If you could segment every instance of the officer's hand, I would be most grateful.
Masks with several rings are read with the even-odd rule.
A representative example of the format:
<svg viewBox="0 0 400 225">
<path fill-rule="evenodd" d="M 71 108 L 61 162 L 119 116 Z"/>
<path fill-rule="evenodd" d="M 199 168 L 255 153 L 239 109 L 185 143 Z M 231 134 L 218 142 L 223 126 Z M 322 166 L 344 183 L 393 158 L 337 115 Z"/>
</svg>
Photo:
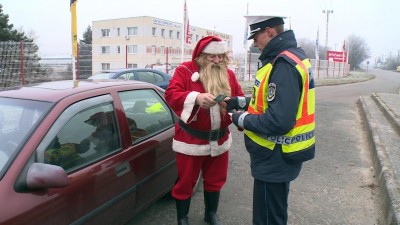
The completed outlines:
<svg viewBox="0 0 400 225">
<path fill-rule="evenodd" d="M 238 97 L 232 97 L 224 101 L 227 105 L 227 110 L 230 111 L 238 108 Z"/>
<path fill-rule="evenodd" d="M 238 120 L 241 114 L 242 116 L 243 112 L 235 112 L 233 113 L 232 114 L 232 121 L 237 127 L 239 131 L 243 131 L 244 129 L 238 126 Z"/>
<path fill-rule="evenodd" d="M 229 99 L 225 100 L 225 101 L 227 104 L 227 110 L 230 111 L 235 109 L 238 110 L 247 110 L 251 99 L 251 97 L 243 97 L 239 96 L 241 97 L 232 97 Z"/>
</svg>

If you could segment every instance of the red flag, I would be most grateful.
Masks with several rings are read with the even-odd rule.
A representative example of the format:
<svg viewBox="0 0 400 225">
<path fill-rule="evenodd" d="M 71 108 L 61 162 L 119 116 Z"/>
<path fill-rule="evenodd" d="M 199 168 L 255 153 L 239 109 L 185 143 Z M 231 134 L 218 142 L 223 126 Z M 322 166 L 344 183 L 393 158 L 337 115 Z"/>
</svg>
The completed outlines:
<svg viewBox="0 0 400 225">
<path fill-rule="evenodd" d="M 185 0 L 184 5 L 184 35 L 185 43 L 187 44 L 191 44 L 191 35 L 190 31 L 189 20 L 187 10 L 186 0 Z"/>
</svg>

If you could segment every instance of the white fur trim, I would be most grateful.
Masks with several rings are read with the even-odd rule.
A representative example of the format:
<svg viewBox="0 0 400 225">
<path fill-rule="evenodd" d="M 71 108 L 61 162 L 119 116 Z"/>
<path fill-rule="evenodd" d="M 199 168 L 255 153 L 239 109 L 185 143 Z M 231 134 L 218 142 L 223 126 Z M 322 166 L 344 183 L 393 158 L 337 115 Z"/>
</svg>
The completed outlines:
<svg viewBox="0 0 400 225">
<path fill-rule="evenodd" d="M 227 52 L 228 51 L 228 47 L 226 43 L 227 42 L 222 41 L 216 42 L 218 41 L 212 41 L 204 48 L 202 52 L 204 53 L 211 54 L 222 54 Z"/>
<path fill-rule="evenodd" d="M 197 96 L 197 95 L 201 93 L 193 91 L 188 94 L 184 102 L 184 104 L 182 112 L 180 118 L 183 122 L 187 123 L 193 110 Z"/>
<path fill-rule="evenodd" d="M 198 81 L 199 77 L 199 74 L 200 73 L 196 72 L 192 74 L 191 78 L 192 82 L 194 82 Z"/>
<path fill-rule="evenodd" d="M 221 145 L 220 144 L 219 146 L 217 141 L 212 141 L 208 144 L 204 145 L 190 144 L 184 142 L 173 140 L 173 150 L 176 152 L 182 153 L 183 154 L 197 156 L 210 155 L 214 157 L 220 155 L 229 150 L 232 144 L 232 134 L 229 134 L 229 138 Z"/>
<path fill-rule="evenodd" d="M 220 108 L 219 104 L 217 104 L 213 106 L 210 108 L 211 128 L 212 130 L 219 129 L 220 127 L 221 119 Z"/>
</svg>

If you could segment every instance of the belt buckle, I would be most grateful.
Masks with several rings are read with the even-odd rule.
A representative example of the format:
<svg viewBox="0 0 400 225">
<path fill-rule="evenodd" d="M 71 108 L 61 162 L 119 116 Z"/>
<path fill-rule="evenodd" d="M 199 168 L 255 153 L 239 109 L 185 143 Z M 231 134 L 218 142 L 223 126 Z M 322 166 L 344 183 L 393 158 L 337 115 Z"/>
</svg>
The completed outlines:
<svg viewBox="0 0 400 225">
<path fill-rule="evenodd" d="M 209 140 L 212 141 L 217 141 L 219 138 L 219 132 L 220 130 L 218 129 L 216 130 L 212 130 L 210 131 Z"/>
</svg>

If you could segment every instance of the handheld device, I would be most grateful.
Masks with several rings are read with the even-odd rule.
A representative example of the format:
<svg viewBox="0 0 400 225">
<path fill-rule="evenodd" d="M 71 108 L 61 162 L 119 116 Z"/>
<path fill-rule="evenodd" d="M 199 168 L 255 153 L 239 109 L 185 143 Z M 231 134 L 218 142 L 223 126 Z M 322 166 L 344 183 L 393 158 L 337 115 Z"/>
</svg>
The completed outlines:
<svg viewBox="0 0 400 225">
<path fill-rule="evenodd" d="M 217 96 L 214 100 L 214 101 L 219 102 L 221 102 L 228 96 L 221 94 Z"/>
</svg>

